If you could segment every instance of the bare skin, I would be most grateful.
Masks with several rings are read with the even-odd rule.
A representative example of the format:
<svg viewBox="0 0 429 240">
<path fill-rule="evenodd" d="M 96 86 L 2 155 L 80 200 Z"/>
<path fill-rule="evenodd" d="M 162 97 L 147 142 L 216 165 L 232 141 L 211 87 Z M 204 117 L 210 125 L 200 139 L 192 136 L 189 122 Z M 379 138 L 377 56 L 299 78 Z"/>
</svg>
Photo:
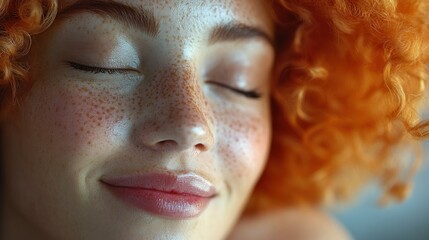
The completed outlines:
<svg viewBox="0 0 429 240">
<path fill-rule="evenodd" d="M 3 155 L 5 177 L 1 239 L 68 240 L 83 239 L 123 240 L 196 239 L 215 240 L 224 239 L 233 227 L 266 163 L 271 135 L 269 84 L 274 57 L 274 49 L 269 40 L 274 34 L 273 22 L 263 0 L 247 0 L 195 1 L 116 0 L 121 4 L 152 11 L 158 23 L 157 31 L 144 30 L 111 16 L 96 14 L 90 11 L 73 11 L 59 17 L 51 28 L 34 39 L 30 54 L 31 76 L 35 83 L 22 105 L 17 115 L 11 116 L 2 123 Z M 153 172 L 167 172 L 171 174 L 195 174 L 209 181 L 216 190 L 216 195 L 202 212 L 186 219 L 172 219 L 143 211 L 120 201 L 99 182 L 106 178 L 130 174 L 145 174 Z M 263 239 L 273 239 L 284 230 L 294 237 L 296 219 L 315 221 L 314 227 L 320 223 L 320 229 L 331 229 L 329 222 L 310 214 L 269 214 L 253 219 L 241 219 L 231 238 L 250 240 L 256 233 L 264 235 Z M 215 29 L 220 26 L 227 27 L 229 23 L 238 23 L 263 32 L 251 36 L 238 32 L 245 37 L 211 38 Z M 77 1 L 61 1 L 62 6 L 69 6 Z"/>
<path fill-rule="evenodd" d="M 267 7 L 262 0 L 215 1 L 209 0 L 195 1 L 117 0 L 113 6 L 102 0 L 103 15 L 89 10 L 93 1 L 61 1 L 61 7 L 76 3 L 74 10 L 61 12 L 51 28 L 34 38 L 30 55 L 31 77 L 35 82 L 16 115 L 11 116 L 2 123 L 3 142 L 4 192 L 3 239 L 38 239 L 51 240 L 101 239 L 106 240 L 195 239 L 216 240 L 224 238 L 235 223 L 266 163 L 271 136 L 269 84 L 274 57 L 274 50 L 268 39 L 274 35 L 274 27 Z M 177 177 L 191 175 L 208 182 L 214 190 L 205 208 L 191 207 L 184 217 L 166 216 L 138 208 L 112 194 L 103 181 L 124 176 L 162 174 Z M 154 21 L 147 23 L 140 22 L 145 18 L 137 16 L 130 22 L 125 18 L 143 12 Z M 115 9 L 121 9 L 128 14 L 121 17 Z"/>
<path fill-rule="evenodd" d="M 258 215 L 245 217 L 241 218 L 237 225 L 231 233 L 228 240 L 242 240 L 240 239 L 253 240 L 267 239 L 274 240 L 283 240 L 287 239 L 296 240 L 350 240 L 352 239 L 348 232 L 337 222 L 326 213 L 319 210 L 307 208 L 295 208 L 291 209 L 286 209 L 268 212 Z"/>
</svg>

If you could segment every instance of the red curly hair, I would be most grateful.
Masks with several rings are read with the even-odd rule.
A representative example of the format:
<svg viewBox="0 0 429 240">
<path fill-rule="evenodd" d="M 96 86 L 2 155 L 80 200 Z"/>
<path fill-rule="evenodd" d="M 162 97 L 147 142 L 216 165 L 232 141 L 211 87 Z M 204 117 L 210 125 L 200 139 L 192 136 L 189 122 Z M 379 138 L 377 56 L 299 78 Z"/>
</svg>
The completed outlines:
<svg viewBox="0 0 429 240">
<path fill-rule="evenodd" d="M 259 210 L 276 206 L 304 204 L 324 204 L 351 198 L 368 180 L 379 179 L 386 195 L 400 200 L 406 197 L 410 180 L 418 164 L 419 155 L 403 161 L 404 156 L 397 154 L 398 150 L 405 149 L 418 153 L 419 140 L 429 137 L 429 123 L 420 121 L 419 111 L 422 106 L 427 78 L 427 66 L 429 50 L 429 2 L 425 0 L 272 0 L 266 2 L 272 4 L 277 26 L 277 57 L 275 75 L 272 80 L 273 143 L 270 157 L 263 175 L 255 189 L 247 210 Z M 30 85 L 25 57 L 30 47 L 32 35 L 42 32 L 54 21 L 58 9 L 56 0 L 23 0 L 15 1 L 1 0 L 0 6 L 0 99 L 2 116 L 6 114 Z"/>
<path fill-rule="evenodd" d="M 27 73 L 28 67 L 24 57 L 30 49 L 31 43 L 31 36 L 41 32 L 47 28 L 54 20 L 57 10 L 57 1 L 46 1 L 32 0 L 28 1 L 22 0 L 1 0 L 0 3 L 0 117 L 3 117 L 11 110 L 11 106 L 16 105 L 18 100 L 17 96 L 22 95 L 25 89 L 28 89 L 30 85 L 28 81 Z M 22 83 L 27 82 L 27 84 Z"/>
</svg>

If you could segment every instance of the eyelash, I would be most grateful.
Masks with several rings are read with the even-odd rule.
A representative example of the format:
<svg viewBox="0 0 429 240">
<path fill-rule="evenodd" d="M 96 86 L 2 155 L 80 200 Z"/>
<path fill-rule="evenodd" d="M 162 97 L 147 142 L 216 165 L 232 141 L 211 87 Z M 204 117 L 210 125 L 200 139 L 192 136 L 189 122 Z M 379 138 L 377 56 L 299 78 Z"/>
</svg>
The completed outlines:
<svg viewBox="0 0 429 240">
<path fill-rule="evenodd" d="M 113 69 L 98 67 L 84 65 L 73 62 L 68 61 L 67 64 L 73 68 L 77 70 L 78 70 L 95 74 L 100 74 L 98 73 L 107 74 L 123 74 L 127 72 L 129 72 L 129 70 L 125 69 Z M 218 86 L 223 87 L 227 89 L 243 96 L 250 99 L 260 99 L 263 95 L 254 90 L 247 91 L 245 90 L 238 89 L 222 83 L 211 81 L 207 81 L 207 83 Z"/>
<path fill-rule="evenodd" d="M 112 69 L 99 67 L 91 66 L 84 65 L 72 62 L 67 62 L 68 65 L 77 70 L 78 70 L 95 74 L 100 74 L 98 73 L 107 74 L 111 74 L 109 75 L 116 74 L 123 74 L 128 72 L 131 70 L 123 69 Z"/>
<path fill-rule="evenodd" d="M 207 81 L 207 83 L 222 87 L 223 87 L 234 92 L 242 95 L 247 98 L 254 99 L 260 99 L 262 96 L 262 94 L 254 90 L 250 90 L 250 91 L 238 89 L 222 83 L 211 81 Z"/>
</svg>

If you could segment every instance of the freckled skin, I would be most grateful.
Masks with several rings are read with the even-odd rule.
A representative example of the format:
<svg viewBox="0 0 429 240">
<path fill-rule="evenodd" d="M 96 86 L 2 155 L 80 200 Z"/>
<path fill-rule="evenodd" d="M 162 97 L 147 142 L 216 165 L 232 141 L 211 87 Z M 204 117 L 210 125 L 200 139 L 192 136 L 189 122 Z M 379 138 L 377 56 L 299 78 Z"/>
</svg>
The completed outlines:
<svg viewBox="0 0 429 240">
<path fill-rule="evenodd" d="M 30 54 L 31 76 L 35 84 L 25 98 L 17 115 L 11 116 L 3 123 L 5 190 L 5 219 L 13 219 L 3 225 L 4 235 L 11 239 L 194 239 L 223 239 L 234 224 L 263 169 L 269 148 L 271 132 L 269 104 L 269 81 L 274 55 L 272 47 L 261 40 L 222 42 L 210 46 L 207 42 L 210 31 L 218 25 L 234 20 L 260 28 L 272 34 L 273 26 L 263 0 L 140 1 L 120 0 L 129 5 L 153 10 L 156 18 L 160 21 L 160 34 L 153 39 L 139 30 L 124 26 L 114 20 L 87 13 L 81 13 L 53 26 L 47 31 L 36 37 Z M 134 173 L 148 173 L 160 171 L 193 172 L 207 178 L 216 188 L 218 195 L 199 216 L 185 220 L 170 220 L 131 208 L 119 201 L 101 186 L 99 178 Z M 133 69 L 125 74 L 92 73 L 73 68 L 66 61 L 106 68 Z M 263 96 L 259 99 L 251 99 L 223 87 L 208 83 L 208 79 L 239 88 L 243 82 L 245 90 L 256 88 Z M 74 1 L 62 1 L 67 5 Z"/>
</svg>

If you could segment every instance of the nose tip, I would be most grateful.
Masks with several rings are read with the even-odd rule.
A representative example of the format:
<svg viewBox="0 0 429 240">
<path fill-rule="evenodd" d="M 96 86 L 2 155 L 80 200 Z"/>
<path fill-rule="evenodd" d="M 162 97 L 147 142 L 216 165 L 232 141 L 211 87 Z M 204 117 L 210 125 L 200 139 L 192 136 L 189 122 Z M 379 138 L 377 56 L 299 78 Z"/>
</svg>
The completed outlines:
<svg viewBox="0 0 429 240">
<path fill-rule="evenodd" d="M 158 150 L 169 150 L 176 149 L 180 151 L 183 151 L 188 149 L 195 150 L 199 152 L 204 152 L 208 150 L 212 147 L 213 143 L 213 136 L 210 130 L 205 126 L 200 125 L 198 126 L 182 126 L 181 128 L 177 128 L 170 132 L 170 134 L 164 137 L 160 137 L 155 141 L 146 145 L 153 149 Z"/>
<path fill-rule="evenodd" d="M 212 148 L 214 142 L 214 138 L 211 124 L 207 120 L 198 114 L 198 116 L 194 114 L 181 115 L 177 115 L 169 117 L 164 117 L 154 118 L 141 122 L 136 132 L 137 145 L 146 148 L 157 151 L 182 151 L 189 150 L 199 152 L 205 152 Z"/>
</svg>

